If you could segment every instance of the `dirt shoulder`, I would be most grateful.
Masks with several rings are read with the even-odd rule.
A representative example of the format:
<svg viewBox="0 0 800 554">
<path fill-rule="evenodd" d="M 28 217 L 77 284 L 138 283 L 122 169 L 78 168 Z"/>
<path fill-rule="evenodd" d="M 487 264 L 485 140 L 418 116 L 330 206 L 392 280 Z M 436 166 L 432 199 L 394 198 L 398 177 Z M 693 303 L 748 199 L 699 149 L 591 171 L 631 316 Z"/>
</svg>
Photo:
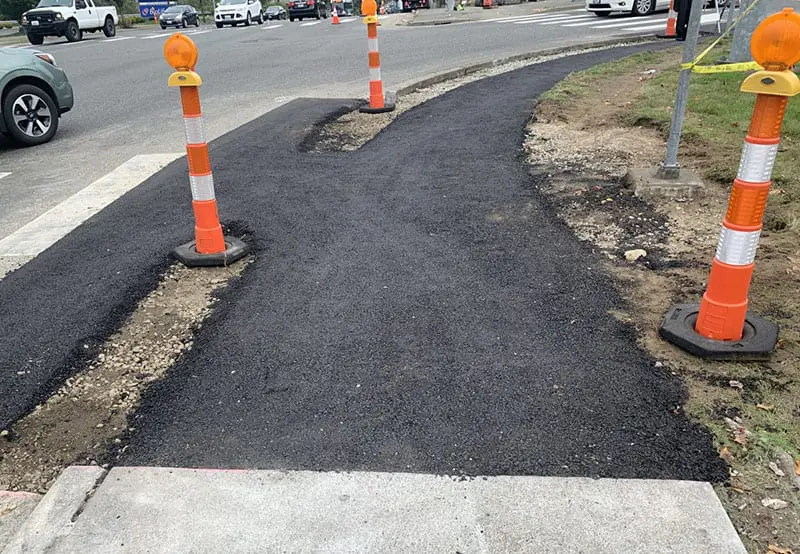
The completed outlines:
<svg viewBox="0 0 800 554">
<path fill-rule="evenodd" d="M 656 166 L 663 158 L 679 54 L 678 50 L 639 56 L 570 77 L 540 102 L 527 131 L 526 151 L 540 183 L 539 189 L 574 232 L 605 255 L 607 271 L 614 275 L 620 292 L 629 305 L 625 313 L 613 314 L 636 328 L 641 346 L 659 361 L 657 365 L 683 378 L 689 396 L 685 406 L 676 407 L 713 430 L 720 454 L 730 465 L 731 481 L 716 490 L 750 552 L 797 552 L 800 547 L 800 368 L 800 300 L 797 295 L 800 266 L 798 227 L 790 217 L 799 202 L 790 168 L 797 153 L 792 124 L 788 125 L 768 209 L 750 294 L 751 310 L 781 325 L 780 343 L 771 361 L 762 363 L 707 362 L 689 355 L 663 341 L 656 333 L 666 311 L 675 302 L 698 302 L 703 293 L 750 114 L 750 98 L 735 98 L 742 75 L 692 85 L 695 101 L 690 100 L 687 134 L 680 150 L 680 162 L 699 171 L 706 183 L 706 193 L 700 200 L 674 199 L 646 202 L 634 196 L 622 179 L 628 167 Z M 697 91 L 720 86 L 716 103 L 697 99 Z M 727 127 L 721 130 L 719 121 L 728 118 Z"/>
</svg>

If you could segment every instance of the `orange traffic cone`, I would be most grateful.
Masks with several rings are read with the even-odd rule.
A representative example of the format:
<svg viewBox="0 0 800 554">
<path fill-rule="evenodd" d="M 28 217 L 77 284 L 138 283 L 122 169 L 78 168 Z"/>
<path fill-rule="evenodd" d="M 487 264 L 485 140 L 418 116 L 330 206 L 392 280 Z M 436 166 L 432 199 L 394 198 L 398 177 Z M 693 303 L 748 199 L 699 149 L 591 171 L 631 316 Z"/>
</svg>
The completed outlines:
<svg viewBox="0 0 800 554">
<path fill-rule="evenodd" d="M 334 6 L 333 11 L 332 24 L 335 25 L 339 25 L 340 23 L 337 7 L 336 9 Z"/>
<path fill-rule="evenodd" d="M 492 0 L 483 0 L 483 4 L 482 7 L 488 9 L 492 8 L 493 7 L 493 3 Z"/>
<path fill-rule="evenodd" d="M 669 9 L 665 32 L 656 36 L 659 38 L 676 38 L 677 34 L 676 32 L 677 14 L 674 7 L 674 0 L 670 0 L 670 4 Z"/>
</svg>

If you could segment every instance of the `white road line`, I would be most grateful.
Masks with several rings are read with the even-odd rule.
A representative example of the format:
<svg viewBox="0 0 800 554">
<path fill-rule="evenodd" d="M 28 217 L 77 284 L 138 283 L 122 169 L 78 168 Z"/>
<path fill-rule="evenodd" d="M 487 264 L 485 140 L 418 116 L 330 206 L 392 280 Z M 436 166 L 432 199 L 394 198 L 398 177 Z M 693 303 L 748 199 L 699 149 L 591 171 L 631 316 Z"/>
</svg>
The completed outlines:
<svg viewBox="0 0 800 554">
<path fill-rule="evenodd" d="M 210 28 L 205 30 L 200 30 L 192 32 L 184 33 L 188 36 L 194 36 L 203 34 L 211 32 Z"/>
<path fill-rule="evenodd" d="M 522 20 L 534 19 L 539 18 L 544 18 L 555 17 L 561 15 L 565 15 L 565 12 L 547 12 L 543 13 L 533 14 L 528 15 L 508 17 L 495 18 L 478 21 L 481 23 L 492 22 L 512 22 Z"/>
<path fill-rule="evenodd" d="M 602 29 L 620 27 L 635 27 L 636 30 L 648 30 L 656 28 L 651 25 L 649 26 L 641 26 L 638 20 L 631 20 L 631 21 L 619 23 L 605 24 L 593 26 L 592 28 Z M 701 24 L 717 23 L 718 17 L 716 13 L 709 14 L 701 15 Z M 666 21 L 666 19 L 661 19 L 663 25 Z"/>
<path fill-rule="evenodd" d="M 626 28 L 619 29 L 619 32 L 636 32 L 651 31 L 655 30 L 664 29 L 664 24 L 663 24 L 636 27 Z"/>
<path fill-rule="evenodd" d="M 184 155 L 183 153 L 166 153 L 162 154 L 137 155 L 116 169 L 75 194 L 0 241 L 0 263 L 6 257 L 15 258 L 24 257 L 29 259 L 38 255 L 92 216 L 135 187 L 168 164 Z"/>
<path fill-rule="evenodd" d="M 143 40 L 158 38 L 166 38 L 170 36 L 170 33 L 165 33 L 161 34 L 147 36 L 141 37 L 138 37 Z"/>
<path fill-rule="evenodd" d="M 317 25 L 321 23 L 320 21 L 315 21 L 313 22 L 303 23 L 299 26 L 304 27 Z"/>
<path fill-rule="evenodd" d="M 279 28 L 283 26 L 283 24 L 279 24 L 275 25 L 269 25 L 262 28 L 265 30 L 271 30 Z"/>
<path fill-rule="evenodd" d="M 591 28 L 601 28 L 599 29 L 622 27 L 629 27 L 640 26 L 644 24 L 640 21 L 632 20 L 628 20 L 630 21 L 616 23 L 595 25 Z M 660 21 L 664 24 L 666 21 L 666 17 Z"/>
<path fill-rule="evenodd" d="M 543 14 L 528 16 L 523 16 L 510 18 L 499 23 L 512 23 L 534 21 L 540 21 L 554 19 L 564 17 L 576 17 L 573 15 L 560 13 L 558 14 Z"/>
<path fill-rule="evenodd" d="M 8 176 L 12 175 L 12 172 L 0 172 L 0 179 L 2 179 Z"/>
<path fill-rule="evenodd" d="M 120 37 L 118 38 L 106 39 L 102 41 L 105 42 L 115 42 L 119 41 L 128 40 L 135 38 L 136 37 Z"/>
<path fill-rule="evenodd" d="M 595 17 L 592 21 L 575 23 L 568 24 L 562 25 L 565 27 L 572 27 L 587 26 L 599 23 L 599 19 Z M 663 21 L 666 21 L 661 14 L 655 16 L 651 16 L 644 18 L 639 18 L 637 22 Z"/>
<path fill-rule="evenodd" d="M 564 25 L 565 21 L 563 20 L 557 20 L 555 21 L 550 21 L 542 23 L 542 25 Z M 575 21 L 579 21 L 584 22 L 589 21 L 589 18 L 585 17 L 580 17 L 578 18 L 570 19 L 569 22 Z M 597 19 L 593 16 L 589 16 L 594 24 Z"/>
<path fill-rule="evenodd" d="M 585 16 L 576 16 L 566 16 L 552 17 L 545 19 L 537 19 L 522 21 L 512 22 L 515 24 L 529 24 L 564 23 L 576 21 L 585 19 Z"/>
</svg>

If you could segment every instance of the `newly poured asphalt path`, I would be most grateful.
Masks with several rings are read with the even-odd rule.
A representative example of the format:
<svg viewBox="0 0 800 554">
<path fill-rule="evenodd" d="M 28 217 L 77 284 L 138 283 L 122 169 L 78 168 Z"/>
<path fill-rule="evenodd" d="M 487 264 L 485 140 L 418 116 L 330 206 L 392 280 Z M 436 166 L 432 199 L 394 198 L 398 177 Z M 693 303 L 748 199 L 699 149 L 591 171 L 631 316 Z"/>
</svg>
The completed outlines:
<svg viewBox="0 0 800 554">
<path fill-rule="evenodd" d="M 313 123 L 352 103 L 306 100 L 291 103 L 212 143 L 211 153 L 222 216 L 251 241 L 257 255 L 240 280 L 227 290 L 207 323 L 199 330 L 192 350 L 144 398 L 120 463 L 130 465 L 288 469 L 398 471 L 473 475 L 566 475 L 721 480 L 727 475 L 707 433 L 676 412 L 684 400 L 680 385 L 637 348 L 632 330 L 607 313 L 622 304 L 600 269 L 600 259 L 570 234 L 536 191 L 521 152 L 524 128 L 537 97 L 569 73 L 643 49 L 634 47 L 561 59 L 467 85 L 409 111 L 356 153 L 303 153 L 303 144 Z M 186 164 L 181 159 L 90 220 L 31 263 L 0 281 L 0 294 L 8 308 L 0 313 L 0 366 L 27 370 L 0 373 L 0 390 L 15 392 L 2 397 L 2 422 L 23 414 L 113 330 L 168 263 L 167 252 L 191 233 Z M 270 163 L 250 168 L 241 163 L 268 149 Z"/>
</svg>

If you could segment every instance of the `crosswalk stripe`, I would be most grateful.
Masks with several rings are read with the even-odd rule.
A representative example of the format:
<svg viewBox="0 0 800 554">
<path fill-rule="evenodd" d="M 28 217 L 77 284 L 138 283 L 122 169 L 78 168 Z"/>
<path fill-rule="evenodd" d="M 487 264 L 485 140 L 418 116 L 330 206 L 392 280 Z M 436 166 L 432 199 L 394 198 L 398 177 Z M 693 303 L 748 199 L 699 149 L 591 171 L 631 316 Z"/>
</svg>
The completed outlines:
<svg viewBox="0 0 800 554">
<path fill-rule="evenodd" d="M 572 23 L 563 25 L 565 27 L 572 27 L 589 26 L 594 24 L 598 24 L 599 21 L 597 17 L 593 17 L 592 21 L 585 21 L 576 23 Z M 648 21 L 665 21 L 662 15 L 657 15 L 653 16 L 649 16 L 645 18 L 638 18 L 638 22 Z"/>
<path fill-rule="evenodd" d="M 533 24 L 562 23 L 574 21 L 581 20 L 585 19 L 585 16 L 579 16 L 573 15 L 571 16 L 567 16 L 551 17 L 544 19 L 537 19 L 521 21 L 513 22 L 515 24 Z"/>
<path fill-rule="evenodd" d="M 635 32 L 650 31 L 655 30 L 664 29 L 664 24 L 642 26 L 632 27 L 627 28 L 619 29 L 619 32 Z"/>
<path fill-rule="evenodd" d="M 567 21 L 583 21 L 581 22 L 589 21 L 589 17 L 591 17 L 591 21 L 593 22 L 597 21 L 595 16 L 581 16 L 578 18 L 571 19 Z M 563 20 L 557 20 L 555 21 L 548 21 L 541 24 L 544 25 L 556 25 L 554 24 L 564 25 L 565 21 Z"/>
<path fill-rule="evenodd" d="M 631 27 L 641 25 L 643 24 L 637 20 L 628 20 L 630 21 L 615 23 L 607 24 L 599 24 L 591 28 L 606 29 L 604 28 L 627 27 Z M 666 17 L 660 21 L 666 22 Z"/>
<path fill-rule="evenodd" d="M 528 15 L 498 18 L 483 20 L 480 22 L 512 22 L 524 20 L 546 19 L 556 17 L 560 17 L 568 14 L 565 12 L 546 12 L 544 13 L 532 14 Z"/>
</svg>

